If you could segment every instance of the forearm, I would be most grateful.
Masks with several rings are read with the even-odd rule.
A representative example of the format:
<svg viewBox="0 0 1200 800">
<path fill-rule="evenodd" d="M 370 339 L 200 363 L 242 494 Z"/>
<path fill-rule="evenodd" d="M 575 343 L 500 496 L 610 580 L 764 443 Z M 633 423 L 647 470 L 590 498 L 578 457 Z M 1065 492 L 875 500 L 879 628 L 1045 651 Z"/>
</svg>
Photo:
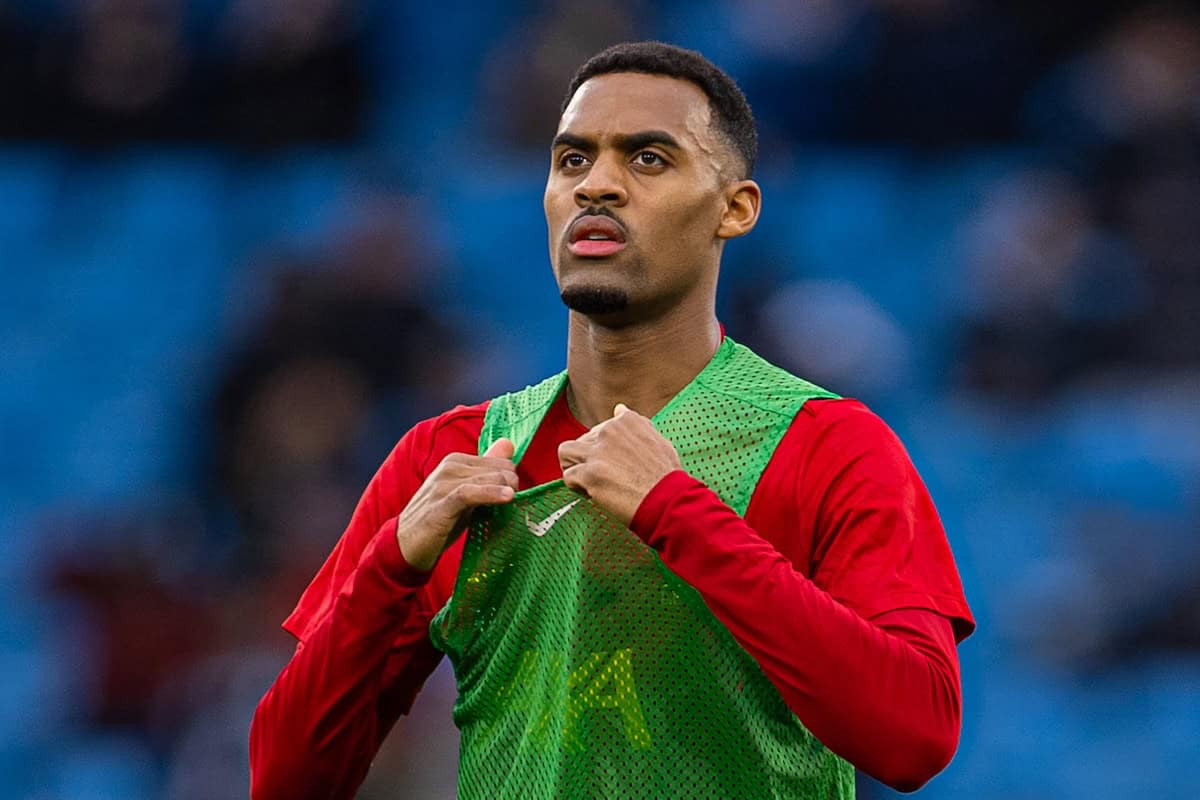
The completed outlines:
<svg viewBox="0 0 1200 800">
<path fill-rule="evenodd" d="M 814 584 L 702 484 L 681 473 L 672 473 L 651 494 L 632 522 L 633 530 L 658 552 L 665 565 L 699 592 L 710 609 L 757 662 L 795 714 L 826 746 L 877 779 L 902 790 L 914 790 L 943 768 L 956 748 L 961 715 L 958 672 L 950 623 L 932 612 L 913 610 L 889 613 L 875 623 L 864 619 Z"/>
<path fill-rule="evenodd" d="M 421 626 L 410 624 L 418 613 L 416 598 L 425 577 L 404 564 L 395 540 L 393 519 L 368 546 L 357 569 L 347 580 L 325 618 L 316 624 L 258 705 L 250 731 L 251 795 L 255 800 L 282 798 L 352 798 L 357 791 L 384 736 L 436 662 L 415 635 L 406 664 L 402 676 L 411 686 L 391 686 L 387 695 L 408 695 L 398 702 L 382 703 L 390 658 L 395 658 L 396 631 Z"/>
</svg>

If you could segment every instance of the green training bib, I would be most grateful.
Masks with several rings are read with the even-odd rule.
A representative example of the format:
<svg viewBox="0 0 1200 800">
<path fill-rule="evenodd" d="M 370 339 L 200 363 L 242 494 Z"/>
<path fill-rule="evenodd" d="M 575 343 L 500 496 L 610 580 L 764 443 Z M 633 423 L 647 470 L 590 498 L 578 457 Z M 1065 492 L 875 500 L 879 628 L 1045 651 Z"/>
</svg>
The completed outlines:
<svg viewBox="0 0 1200 800">
<path fill-rule="evenodd" d="M 461 732 L 459 799 L 677 798 L 722 800 L 776 798 L 854 798 L 854 768 L 828 750 L 798 721 L 758 666 L 706 606 L 698 593 L 664 566 L 655 552 L 603 509 L 558 481 L 519 492 L 511 504 L 477 511 L 469 528 L 453 597 L 431 623 L 431 637 L 453 662 L 459 693 L 453 716 Z M 652 421 L 677 449 L 687 472 L 703 481 L 738 514 L 744 514 L 760 475 L 796 413 L 809 398 L 834 396 L 771 365 L 727 337 L 709 364 Z M 567 380 L 564 372 L 537 385 L 496 399 L 488 407 L 478 452 L 502 436 L 514 440 L 518 460 Z M 788 613 L 774 607 L 763 614 Z"/>
</svg>

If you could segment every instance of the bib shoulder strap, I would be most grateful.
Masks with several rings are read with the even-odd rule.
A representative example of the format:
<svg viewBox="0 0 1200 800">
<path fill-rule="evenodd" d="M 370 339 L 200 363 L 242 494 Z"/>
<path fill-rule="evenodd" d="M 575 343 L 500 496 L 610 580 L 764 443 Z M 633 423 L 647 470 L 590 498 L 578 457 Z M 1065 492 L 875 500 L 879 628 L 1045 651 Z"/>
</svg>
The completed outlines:
<svg viewBox="0 0 1200 800">
<path fill-rule="evenodd" d="M 514 462 L 519 461 L 532 439 L 543 418 L 562 390 L 567 378 L 566 370 L 524 389 L 499 396 L 490 402 L 486 412 L 478 444 L 478 452 L 481 456 L 499 438 L 509 438 L 515 444 Z"/>
<path fill-rule="evenodd" d="M 838 399 L 839 395 L 794 375 L 764 359 L 748 348 L 727 338 L 726 341 L 731 345 L 722 369 L 702 372 L 697 379 L 705 388 L 756 406 L 763 410 L 791 416 L 809 399 Z"/>
<path fill-rule="evenodd" d="M 818 398 L 837 398 L 835 394 L 795 376 L 763 359 L 749 349 L 726 337 L 710 364 L 653 418 L 657 426 L 670 429 L 670 420 L 693 400 L 697 393 L 712 392 L 757 408 L 762 412 L 790 420 L 806 400 Z M 498 438 L 509 438 L 515 445 L 514 462 L 520 460 L 549 409 L 562 391 L 568 375 L 565 370 L 536 384 L 498 397 L 491 401 L 486 412 L 477 450 L 482 455 Z"/>
</svg>

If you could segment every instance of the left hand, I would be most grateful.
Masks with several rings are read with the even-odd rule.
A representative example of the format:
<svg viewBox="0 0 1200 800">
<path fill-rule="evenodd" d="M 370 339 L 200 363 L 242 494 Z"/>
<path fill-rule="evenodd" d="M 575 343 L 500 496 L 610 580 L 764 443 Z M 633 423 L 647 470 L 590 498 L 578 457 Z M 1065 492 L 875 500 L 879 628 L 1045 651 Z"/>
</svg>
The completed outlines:
<svg viewBox="0 0 1200 800">
<path fill-rule="evenodd" d="M 680 458 L 673 445 L 656 430 L 650 420 L 618 403 L 611 419 L 604 421 L 576 440 L 564 442 L 559 446 L 558 453 L 564 481 L 568 487 L 586 494 L 625 525 L 629 524 L 645 496 L 667 474 L 683 467 Z"/>
</svg>

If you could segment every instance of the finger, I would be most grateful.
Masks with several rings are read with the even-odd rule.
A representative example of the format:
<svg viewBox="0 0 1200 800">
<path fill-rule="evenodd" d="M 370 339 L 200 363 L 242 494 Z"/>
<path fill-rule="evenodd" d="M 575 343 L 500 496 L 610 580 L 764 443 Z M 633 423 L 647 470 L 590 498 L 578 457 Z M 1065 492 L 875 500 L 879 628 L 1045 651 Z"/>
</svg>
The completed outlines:
<svg viewBox="0 0 1200 800">
<path fill-rule="evenodd" d="M 515 469 L 514 463 L 510 459 L 495 457 L 477 457 L 467 465 L 472 470 L 481 469 L 511 471 Z"/>
<path fill-rule="evenodd" d="M 462 509 L 466 509 L 486 505 L 498 505 L 511 502 L 515 494 L 511 486 L 492 483 L 462 483 L 452 492 L 451 497 L 454 503 Z"/>
<path fill-rule="evenodd" d="M 460 477 L 445 477 L 437 481 L 431 488 L 432 495 L 435 501 L 444 506 L 445 512 L 456 516 L 471 507 L 474 491 L 463 487 L 481 487 L 504 488 L 510 499 L 519 488 L 516 474 L 502 469 L 473 472 Z"/>
<path fill-rule="evenodd" d="M 585 443 L 595 441 L 607 421 L 603 421 L 594 426 L 576 439 L 575 441 Z"/>
<path fill-rule="evenodd" d="M 438 466 L 444 476 L 460 476 L 468 474 L 474 470 L 482 468 L 497 470 L 512 470 L 514 465 L 510 458 L 490 456 L 481 456 L 464 453 L 452 453 L 444 458 Z"/>
<path fill-rule="evenodd" d="M 451 462 L 445 462 L 439 467 L 438 478 L 452 482 L 463 479 L 480 472 L 515 471 L 515 466 L 511 460 L 492 457 L 472 456 L 468 458 Z"/>
<path fill-rule="evenodd" d="M 588 496 L 588 478 L 591 476 L 586 464 L 578 464 L 564 469 L 563 476 L 564 483 L 567 487 L 582 493 Z"/>
<path fill-rule="evenodd" d="M 448 493 L 453 491 L 458 485 L 469 484 L 507 486 L 516 490 L 518 486 L 518 477 L 515 472 L 510 469 L 486 469 L 471 472 L 459 478 L 447 481 Z"/>
<path fill-rule="evenodd" d="M 513 442 L 506 438 L 500 438 L 491 444 L 483 455 L 484 459 L 491 457 L 510 460 L 515 452 L 515 446 Z"/>
<path fill-rule="evenodd" d="M 612 430 L 621 428 L 625 423 L 617 417 L 612 417 L 599 423 L 588 431 L 584 436 L 579 437 L 578 441 L 582 443 L 593 444 L 598 444 L 611 434 Z"/>
<path fill-rule="evenodd" d="M 614 409 L 613 416 L 617 417 L 621 415 L 629 410 L 627 406 L 623 403 L 617 403 Z"/>
<path fill-rule="evenodd" d="M 572 465 L 584 463 L 587 459 L 588 449 L 587 445 L 578 440 L 564 442 L 559 445 L 558 452 L 559 463 L 561 468 L 566 469 Z"/>
</svg>

